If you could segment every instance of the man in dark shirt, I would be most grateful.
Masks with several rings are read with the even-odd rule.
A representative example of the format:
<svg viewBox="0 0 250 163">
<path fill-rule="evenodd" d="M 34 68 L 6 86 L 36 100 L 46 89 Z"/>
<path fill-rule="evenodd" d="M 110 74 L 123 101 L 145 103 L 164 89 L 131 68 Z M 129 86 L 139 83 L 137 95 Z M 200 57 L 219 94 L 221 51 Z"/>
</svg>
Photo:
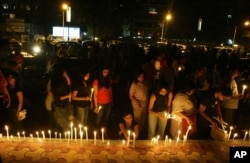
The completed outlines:
<svg viewBox="0 0 250 163">
<path fill-rule="evenodd" d="M 231 90 L 228 88 L 223 88 L 225 89 L 217 90 L 210 90 L 204 93 L 201 97 L 199 107 L 199 112 L 197 120 L 197 138 L 200 139 L 209 139 L 210 137 L 211 127 L 218 128 L 219 128 L 218 125 L 213 117 L 215 117 L 219 116 L 220 120 L 223 121 L 220 106 L 220 101 L 222 101 L 230 97 L 232 94 Z"/>
</svg>

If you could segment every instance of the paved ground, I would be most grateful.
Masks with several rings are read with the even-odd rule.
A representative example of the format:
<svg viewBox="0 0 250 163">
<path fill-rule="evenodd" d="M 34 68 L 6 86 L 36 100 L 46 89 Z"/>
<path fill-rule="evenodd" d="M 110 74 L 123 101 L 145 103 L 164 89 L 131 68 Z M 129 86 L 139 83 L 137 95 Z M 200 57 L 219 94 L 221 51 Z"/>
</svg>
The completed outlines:
<svg viewBox="0 0 250 163">
<path fill-rule="evenodd" d="M 77 139 L 77 141 L 64 139 L 52 139 L 46 138 L 44 142 L 36 138 L 22 138 L 15 137 L 10 141 L 6 141 L 6 137 L 1 139 L 0 146 L 0 152 L 3 163 L 29 163 L 33 162 L 42 163 L 50 162 L 61 163 L 70 163 L 101 162 L 120 163 L 124 162 L 129 163 L 138 163 L 142 162 L 148 163 L 152 162 L 153 163 L 157 162 L 161 163 L 168 162 L 200 163 L 204 162 L 215 163 L 225 163 L 229 162 L 229 156 L 230 146 L 246 146 L 250 147 L 250 141 L 237 140 L 228 142 L 210 141 L 188 141 L 185 143 L 172 141 L 171 145 L 168 141 L 165 145 L 165 141 L 159 141 L 158 144 L 153 144 L 148 140 L 136 140 L 134 148 L 132 142 L 128 148 L 126 144 L 123 144 L 122 140 L 110 141 L 105 140 L 104 144 L 100 139 L 97 139 L 96 146 L 91 138 L 89 141 Z"/>
</svg>

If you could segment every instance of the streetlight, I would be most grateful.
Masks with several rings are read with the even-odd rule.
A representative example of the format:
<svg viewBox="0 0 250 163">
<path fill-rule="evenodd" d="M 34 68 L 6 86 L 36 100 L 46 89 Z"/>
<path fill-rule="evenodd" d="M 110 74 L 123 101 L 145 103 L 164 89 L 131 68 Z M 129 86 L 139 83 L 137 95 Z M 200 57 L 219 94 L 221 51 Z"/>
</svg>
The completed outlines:
<svg viewBox="0 0 250 163">
<path fill-rule="evenodd" d="M 236 25 L 234 29 L 233 37 L 232 44 L 233 46 L 235 44 L 236 34 L 237 34 L 238 26 Z M 250 24 L 250 22 L 249 21 L 245 21 L 244 24 L 244 26 L 249 26 Z"/>
<path fill-rule="evenodd" d="M 63 40 L 64 38 L 64 20 L 65 22 L 64 18 L 65 20 L 64 16 L 64 12 L 68 9 L 68 5 L 66 4 L 62 4 L 63 13 L 62 14 L 62 21 L 63 35 Z"/>
<path fill-rule="evenodd" d="M 172 18 L 171 14 L 167 14 L 165 17 L 165 19 L 163 19 L 162 27 L 161 38 L 161 43 L 163 41 L 164 33 L 165 20 L 167 22 L 171 20 Z"/>
</svg>

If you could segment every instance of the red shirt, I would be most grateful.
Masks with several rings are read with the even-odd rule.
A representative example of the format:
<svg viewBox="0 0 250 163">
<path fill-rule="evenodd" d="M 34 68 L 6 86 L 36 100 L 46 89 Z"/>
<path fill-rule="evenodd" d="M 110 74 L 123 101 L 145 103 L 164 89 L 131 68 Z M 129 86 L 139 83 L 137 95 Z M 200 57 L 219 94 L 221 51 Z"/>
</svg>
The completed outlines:
<svg viewBox="0 0 250 163">
<path fill-rule="evenodd" d="M 100 87 L 102 88 L 98 88 L 97 102 L 99 104 L 107 104 L 111 102 L 112 101 L 112 97 L 111 88 L 110 88 Z M 93 86 L 97 86 L 98 87 L 98 81 L 96 78 L 93 82 Z"/>
</svg>

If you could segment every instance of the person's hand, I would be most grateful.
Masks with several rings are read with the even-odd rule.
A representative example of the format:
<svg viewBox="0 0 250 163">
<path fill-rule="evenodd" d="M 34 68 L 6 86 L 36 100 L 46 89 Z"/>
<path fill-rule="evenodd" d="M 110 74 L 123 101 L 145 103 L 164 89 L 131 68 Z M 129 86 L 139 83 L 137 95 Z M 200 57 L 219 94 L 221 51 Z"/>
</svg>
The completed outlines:
<svg viewBox="0 0 250 163">
<path fill-rule="evenodd" d="M 99 108 L 97 107 L 95 107 L 93 111 L 94 113 L 98 114 L 99 112 Z"/>
<path fill-rule="evenodd" d="M 213 128 L 218 129 L 219 128 L 216 122 L 213 122 L 211 125 Z"/>
</svg>

